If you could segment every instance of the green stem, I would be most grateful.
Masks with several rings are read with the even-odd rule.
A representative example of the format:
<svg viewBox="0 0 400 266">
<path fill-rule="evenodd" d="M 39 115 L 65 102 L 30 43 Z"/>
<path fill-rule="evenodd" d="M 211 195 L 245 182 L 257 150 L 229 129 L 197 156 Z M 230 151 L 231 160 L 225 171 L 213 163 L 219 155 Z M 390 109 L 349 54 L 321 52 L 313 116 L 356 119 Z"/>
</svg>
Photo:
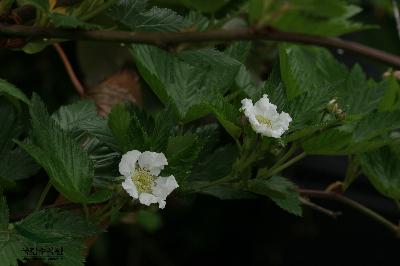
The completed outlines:
<svg viewBox="0 0 400 266">
<path fill-rule="evenodd" d="M 331 199 L 335 200 L 351 207 L 357 210 L 378 222 L 383 225 L 396 234 L 397 237 L 400 237 L 400 227 L 398 226 L 379 214 L 365 206 L 345 196 L 334 192 L 311 190 L 300 189 L 299 191 L 301 195 L 312 197 L 320 198 Z"/>
<path fill-rule="evenodd" d="M 272 171 L 281 165 L 290 158 L 291 155 L 296 151 L 297 145 L 294 143 L 293 143 L 287 152 L 270 168 L 270 171 Z"/>
<path fill-rule="evenodd" d="M 43 190 L 41 194 L 34 210 L 35 211 L 39 211 L 52 185 L 50 181 L 48 181 L 48 182 Z"/>
<path fill-rule="evenodd" d="M 109 8 L 115 3 L 118 1 L 116 0 L 110 0 L 106 3 L 105 3 L 102 5 L 83 16 L 80 18 L 84 21 L 88 20 L 92 18 L 101 13 Z"/>
<path fill-rule="evenodd" d="M 305 154 L 304 152 L 296 156 L 290 160 L 283 164 L 273 169 L 269 172 L 267 176 L 264 176 L 264 178 L 266 177 L 270 177 L 278 173 L 292 165 L 302 159 L 306 156 L 306 152 Z"/>
</svg>

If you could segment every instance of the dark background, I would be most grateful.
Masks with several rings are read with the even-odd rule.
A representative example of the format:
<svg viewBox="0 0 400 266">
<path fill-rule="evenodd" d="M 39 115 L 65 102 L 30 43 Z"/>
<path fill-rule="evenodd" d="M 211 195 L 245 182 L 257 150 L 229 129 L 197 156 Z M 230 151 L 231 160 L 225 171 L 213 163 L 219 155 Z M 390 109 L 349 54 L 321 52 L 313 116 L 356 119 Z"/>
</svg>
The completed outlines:
<svg viewBox="0 0 400 266">
<path fill-rule="evenodd" d="M 171 198 L 166 209 L 154 218 L 161 223 L 150 230 L 140 223 L 112 225 L 93 247 L 88 258 L 88 265 L 259 265 L 399 265 L 400 242 L 384 227 L 367 217 L 341 204 L 325 200 L 315 201 L 332 210 L 340 210 L 343 214 L 337 220 L 305 208 L 304 217 L 300 218 L 284 212 L 267 199 L 240 200 L 222 201 L 210 196 L 199 195 L 195 197 L 183 199 L 179 197 Z M 39 54 L 29 55 L 19 51 L 0 50 L 0 77 L 8 80 L 24 90 L 29 96 L 33 90 L 39 93 L 51 110 L 78 98 L 59 58 L 51 46 Z M 380 29 L 351 34 L 345 38 L 400 55 L 400 43 L 392 13 L 377 1 L 363 1 L 364 12 L 355 19 L 366 23 L 380 25 Z M 322 189 L 336 180 L 343 180 L 346 164 L 346 158 L 336 157 L 307 157 L 285 174 L 290 177 L 302 188 Z M 395 204 L 381 196 L 373 190 L 365 178 L 359 178 L 347 193 L 348 196 L 370 207 L 393 221 L 399 221 L 399 211 Z M 13 203 L 12 198 L 26 198 L 23 208 L 28 208 L 38 196 L 45 183 L 44 173 L 40 172 L 36 177 L 30 179 L 31 186 L 21 187 L 7 195 Z M 337 56 L 339 60 L 350 66 L 358 61 L 371 77 L 378 79 L 387 68 L 378 62 L 345 53 Z M 62 44 L 82 80 L 86 78 L 85 67 L 81 65 L 82 47 L 88 44 L 68 42 Z M 17 210 L 23 207 L 17 205 L 10 205 L 11 210 Z M 101 62 L 102 54 L 98 53 L 97 57 Z M 267 66 L 273 62 L 265 62 Z"/>
</svg>

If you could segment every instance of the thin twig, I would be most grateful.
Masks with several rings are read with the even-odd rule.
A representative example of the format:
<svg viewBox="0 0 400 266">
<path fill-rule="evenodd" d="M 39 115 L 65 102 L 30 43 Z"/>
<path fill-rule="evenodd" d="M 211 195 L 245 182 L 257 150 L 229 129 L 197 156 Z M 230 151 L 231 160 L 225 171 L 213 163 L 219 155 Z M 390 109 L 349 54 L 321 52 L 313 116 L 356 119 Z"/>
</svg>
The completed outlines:
<svg viewBox="0 0 400 266">
<path fill-rule="evenodd" d="M 400 237 L 400 227 L 374 211 L 363 205 L 341 194 L 334 192 L 316 190 L 300 189 L 299 188 L 299 192 L 302 196 L 329 199 L 334 200 L 340 202 L 353 208 L 368 216 L 386 227 L 394 233 L 398 237 Z"/>
<path fill-rule="evenodd" d="M 301 197 L 300 196 L 300 201 L 305 205 L 321 213 L 331 217 L 335 219 L 340 215 L 341 215 L 341 212 L 338 212 L 332 211 L 316 204 L 305 198 Z"/>
<path fill-rule="evenodd" d="M 270 28 L 259 29 L 247 28 L 243 28 L 228 30 L 213 30 L 202 32 L 135 32 L 121 31 L 99 30 L 82 30 L 41 27 L 18 25 L 10 25 L 2 23 L 0 26 L 0 36 L 3 35 L 27 37 L 36 39 L 45 38 L 54 38 L 74 40 L 81 40 L 102 41 L 128 43 L 142 43 L 155 45 L 163 47 L 172 44 L 218 41 L 260 40 L 279 41 L 321 46 L 326 47 L 345 50 L 379 60 L 395 67 L 400 68 L 400 57 L 392 54 L 353 42 L 347 41 L 337 38 L 316 36 L 312 35 L 290 32 L 283 32 Z"/>
<path fill-rule="evenodd" d="M 85 96 L 84 95 L 84 92 L 85 90 L 83 86 L 77 77 L 73 68 L 69 60 L 61 46 L 57 43 L 54 43 L 53 46 L 59 55 L 63 63 L 72 82 L 74 86 L 74 87 L 80 96 L 81 97 Z"/>
</svg>

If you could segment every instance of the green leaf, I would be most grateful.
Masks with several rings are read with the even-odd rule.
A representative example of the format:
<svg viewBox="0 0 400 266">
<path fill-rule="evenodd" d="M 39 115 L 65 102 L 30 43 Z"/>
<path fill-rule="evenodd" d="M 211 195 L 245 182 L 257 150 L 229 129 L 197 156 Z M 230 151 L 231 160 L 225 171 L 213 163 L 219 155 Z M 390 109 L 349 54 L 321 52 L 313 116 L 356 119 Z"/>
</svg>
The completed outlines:
<svg viewBox="0 0 400 266">
<path fill-rule="evenodd" d="M 50 178 L 52 185 L 69 200 L 75 202 L 90 202 L 90 193 L 94 172 L 93 165 L 88 155 L 72 137 L 69 133 L 63 130 L 50 118 L 44 105 L 38 96 L 34 93 L 30 110 L 32 127 L 32 132 L 27 142 L 18 142 L 19 146 L 21 147 L 37 161 L 46 171 Z"/>
<path fill-rule="evenodd" d="M 22 4 L 30 4 L 34 6 L 42 11 L 46 12 L 50 9 L 49 2 L 48 0 L 22 0 Z"/>
<path fill-rule="evenodd" d="M 159 213 L 160 212 L 154 212 L 146 210 L 139 210 L 137 213 L 137 221 L 139 225 L 140 225 L 146 230 L 151 233 L 156 231 L 161 228 L 162 224 L 162 219 Z"/>
<path fill-rule="evenodd" d="M 116 140 L 121 151 L 124 153 L 133 149 L 142 150 L 145 142 L 146 134 L 138 118 L 135 114 L 130 112 L 126 106 L 122 105 L 116 105 L 112 110 L 108 117 L 108 124 Z"/>
<path fill-rule="evenodd" d="M 241 115 L 238 108 L 231 104 L 223 98 L 213 104 L 208 104 L 208 108 L 215 116 L 224 128 L 234 139 L 238 139 L 242 133 L 242 129 L 238 125 Z"/>
<path fill-rule="evenodd" d="M 171 31 L 178 31 L 188 26 L 187 21 L 181 16 L 172 10 L 164 8 L 152 7 L 151 9 L 147 9 L 147 1 L 143 0 L 122 0 L 117 3 L 108 11 L 108 15 L 114 20 L 119 22 L 133 31 L 142 31 L 146 32 L 153 31 L 158 31 L 162 32 Z"/>
<path fill-rule="evenodd" d="M 188 122 L 207 114 L 207 109 L 203 106 L 208 103 L 213 103 L 217 101 L 216 99 L 224 94 L 232 83 L 235 75 L 239 69 L 240 63 L 224 54 L 215 50 L 205 49 L 197 51 L 186 51 L 175 56 L 160 49 L 151 46 L 141 45 L 135 45 L 131 50 L 140 73 L 161 101 L 167 106 L 171 105 L 180 120 Z"/>
<path fill-rule="evenodd" d="M 278 176 L 274 176 L 268 179 L 253 179 L 248 182 L 248 190 L 254 193 L 270 197 L 278 206 L 287 211 L 295 215 L 300 216 L 302 215 L 302 210 L 299 193 L 295 189 L 296 187 L 294 183 L 285 178 Z"/>
<path fill-rule="evenodd" d="M 206 188 L 201 190 L 201 193 L 210 195 L 222 200 L 226 200 L 245 199 L 251 199 L 255 197 L 253 194 L 236 188 L 225 186 L 211 186 L 213 187 Z M 203 185 L 207 183 L 202 182 Z"/>
<path fill-rule="evenodd" d="M 197 135 L 191 133 L 187 133 L 184 135 L 170 137 L 168 143 L 166 152 L 166 156 L 168 161 L 168 165 L 163 173 L 167 174 L 171 174 L 175 176 L 179 184 L 183 187 L 187 177 L 191 174 L 194 162 L 197 159 L 202 148 L 202 144 Z"/>
<path fill-rule="evenodd" d="M 332 85 L 344 80 L 347 76 L 347 70 L 345 66 L 337 62 L 328 50 L 321 48 L 306 46 L 282 44 L 279 47 L 280 62 L 281 76 L 286 88 L 287 97 L 290 100 L 303 93 L 315 90 L 325 93 L 325 87 L 332 87 Z"/>
<path fill-rule="evenodd" d="M 198 11 L 208 13 L 213 13 L 219 10 L 220 9 L 230 1 L 227 0 L 181 0 L 182 3 L 188 7 L 197 9 Z"/>
<path fill-rule="evenodd" d="M 0 132 L 0 185 L 4 188 L 12 187 L 16 185 L 15 181 L 26 178 L 35 174 L 39 169 L 38 165 L 24 152 L 17 148 L 15 148 L 14 138 L 18 138 L 22 133 L 23 129 L 21 120 L 17 113 L 10 103 L 1 101 L 0 104 L 0 124 L 4 127 Z"/>
<path fill-rule="evenodd" d="M 360 161 L 362 169 L 365 174 L 374 187 L 382 194 L 393 199 L 400 200 L 400 179 L 399 175 L 400 171 L 400 159 L 397 154 L 388 147 L 384 147 L 376 151 L 360 155 Z M 398 149 L 399 147 L 395 145 L 394 149 Z"/>
<path fill-rule="evenodd" d="M 7 241 L 0 241 L 0 260 L 2 264 L 2 265 L 13 266 L 17 266 L 19 265 L 18 261 L 22 262 L 26 262 L 26 259 L 24 258 L 24 254 L 22 251 L 27 245 L 28 247 L 29 242 L 24 239 L 23 237 L 16 234 L 10 233 L 12 232 L 7 232 Z"/>
<path fill-rule="evenodd" d="M 61 28 L 77 29 L 78 28 L 88 30 L 99 29 L 102 28 L 98 25 L 96 25 L 91 23 L 87 23 L 74 16 L 70 15 L 66 15 L 59 13 L 49 13 L 48 16 L 50 20 L 56 27 Z"/>
<path fill-rule="evenodd" d="M 353 22 L 350 19 L 362 10 L 358 6 L 346 4 L 346 1 L 339 1 L 335 0 L 331 1 L 307 0 L 293 0 L 289 2 L 283 1 L 274 1 L 252 0 L 249 5 L 250 21 L 255 22 L 260 26 L 271 26 L 282 31 L 286 31 L 303 33 L 327 36 L 335 36 L 347 33 L 361 30 L 371 28 L 371 26 Z"/>
<path fill-rule="evenodd" d="M 238 151 L 235 145 L 228 145 L 217 148 L 213 153 L 207 153 L 202 160 L 199 161 L 196 165 L 191 176 L 189 177 L 190 181 L 194 180 L 211 181 L 216 180 L 222 178 L 226 176 L 230 173 L 233 164 L 236 160 L 238 156 Z"/>
<path fill-rule="evenodd" d="M 52 243 L 66 239 L 84 238 L 90 236 L 98 234 L 101 232 L 98 227 L 90 224 L 81 216 L 69 211 L 63 211 L 59 209 L 48 209 L 33 213 L 21 221 L 14 224 L 16 230 L 23 236 L 33 242 L 40 243 Z"/>
<path fill-rule="evenodd" d="M 383 111 L 384 112 L 398 110 L 400 109 L 400 87 L 398 83 L 396 78 L 392 75 L 387 78 L 387 79 L 383 81 L 386 86 L 387 87 L 381 100 L 379 104 L 379 111 Z"/>
<path fill-rule="evenodd" d="M 342 86 L 340 86 L 337 92 L 337 100 L 339 108 L 343 110 L 346 114 L 346 120 L 354 119 L 358 119 L 363 116 L 377 108 L 379 102 L 382 97 L 384 90 L 372 82 L 368 82 L 364 73 L 359 65 L 355 65 L 350 72 L 348 76 Z"/>
<path fill-rule="evenodd" d="M 3 94 L 10 96 L 19 100 L 27 104 L 29 104 L 29 100 L 24 93 L 12 84 L 6 81 L 7 80 L 0 79 L 0 95 Z"/>
</svg>

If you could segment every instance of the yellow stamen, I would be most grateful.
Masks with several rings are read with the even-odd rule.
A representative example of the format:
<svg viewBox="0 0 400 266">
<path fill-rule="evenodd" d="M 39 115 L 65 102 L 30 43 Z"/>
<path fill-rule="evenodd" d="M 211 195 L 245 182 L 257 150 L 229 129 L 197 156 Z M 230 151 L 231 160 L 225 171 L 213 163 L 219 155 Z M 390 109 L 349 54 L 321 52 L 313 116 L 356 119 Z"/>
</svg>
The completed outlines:
<svg viewBox="0 0 400 266">
<path fill-rule="evenodd" d="M 136 169 L 132 177 L 132 181 L 133 181 L 137 188 L 138 192 L 143 193 L 141 192 L 151 193 L 155 182 L 155 176 L 151 174 L 148 170 L 140 168 L 136 168 Z"/>
<path fill-rule="evenodd" d="M 272 121 L 269 119 L 261 115 L 258 114 L 255 116 L 258 122 L 262 124 L 264 124 L 271 128 L 272 126 Z"/>
</svg>

